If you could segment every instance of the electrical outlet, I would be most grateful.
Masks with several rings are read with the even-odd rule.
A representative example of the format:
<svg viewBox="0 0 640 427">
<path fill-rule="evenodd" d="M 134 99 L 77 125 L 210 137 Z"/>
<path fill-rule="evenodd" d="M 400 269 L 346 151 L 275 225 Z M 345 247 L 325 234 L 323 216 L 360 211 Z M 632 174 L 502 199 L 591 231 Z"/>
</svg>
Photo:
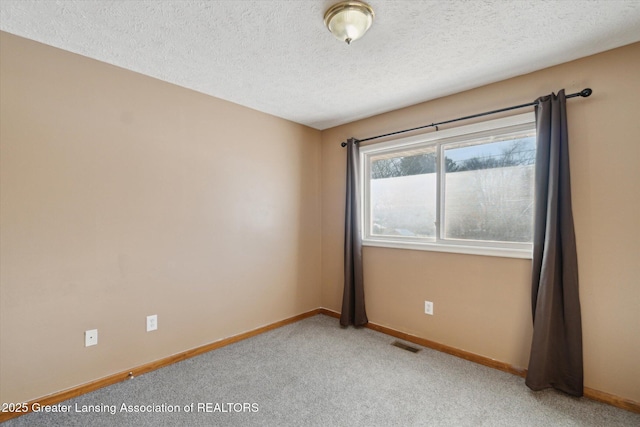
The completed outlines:
<svg viewBox="0 0 640 427">
<path fill-rule="evenodd" d="M 85 347 L 93 346 L 98 344 L 98 330 L 96 329 L 92 329 L 94 330 L 89 330 L 85 331 Z"/>
<path fill-rule="evenodd" d="M 157 330 L 158 328 L 158 322 L 157 315 L 148 315 L 146 319 L 146 330 L 147 332 Z"/>
<path fill-rule="evenodd" d="M 434 314 L 434 306 L 433 302 L 429 301 L 425 301 L 425 314 L 432 315 Z"/>
</svg>

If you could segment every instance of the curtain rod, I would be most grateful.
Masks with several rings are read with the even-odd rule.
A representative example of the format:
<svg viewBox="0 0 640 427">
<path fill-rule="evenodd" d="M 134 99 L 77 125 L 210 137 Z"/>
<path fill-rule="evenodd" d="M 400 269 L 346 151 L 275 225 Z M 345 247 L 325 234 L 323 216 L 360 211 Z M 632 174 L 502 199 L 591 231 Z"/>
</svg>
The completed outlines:
<svg viewBox="0 0 640 427">
<path fill-rule="evenodd" d="M 356 143 L 368 141 L 389 136 L 427 128 L 435 126 L 437 131 L 439 125 L 447 124 L 455 122 L 484 116 L 527 107 L 534 106 L 539 102 L 535 101 L 529 103 L 513 106 L 472 115 L 435 123 L 389 133 L 375 136 L 363 139 L 356 139 Z M 565 97 L 567 99 L 575 97 L 589 97 L 592 93 L 592 88 L 586 88 L 581 91 L 576 93 L 570 94 Z M 342 141 L 341 146 L 344 147 L 348 144 Z"/>
</svg>

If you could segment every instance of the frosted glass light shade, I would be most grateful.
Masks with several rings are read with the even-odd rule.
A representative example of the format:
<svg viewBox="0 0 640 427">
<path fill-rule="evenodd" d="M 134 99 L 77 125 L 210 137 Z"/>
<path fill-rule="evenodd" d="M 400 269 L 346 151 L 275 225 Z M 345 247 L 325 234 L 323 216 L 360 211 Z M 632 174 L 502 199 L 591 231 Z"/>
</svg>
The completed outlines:
<svg viewBox="0 0 640 427">
<path fill-rule="evenodd" d="M 324 18 L 325 24 L 331 33 L 337 38 L 349 44 L 354 40 L 361 38 L 371 26 L 373 21 L 374 15 L 373 9 L 367 4 L 359 1 L 344 1 L 333 6 L 326 11 Z"/>
</svg>

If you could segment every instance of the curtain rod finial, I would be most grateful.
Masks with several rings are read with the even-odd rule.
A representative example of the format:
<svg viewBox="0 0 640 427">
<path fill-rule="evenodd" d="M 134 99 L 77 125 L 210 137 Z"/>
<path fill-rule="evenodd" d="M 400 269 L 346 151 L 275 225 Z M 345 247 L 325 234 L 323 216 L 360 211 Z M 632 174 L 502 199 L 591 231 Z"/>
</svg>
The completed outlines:
<svg viewBox="0 0 640 427">
<path fill-rule="evenodd" d="M 583 97 L 589 97 L 592 93 L 593 92 L 591 88 L 585 88 L 580 92 L 580 96 Z"/>
<path fill-rule="evenodd" d="M 355 138 L 349 138 L 346 142 L 342 142 L 341 145 L 341 147 L 345 147 L 347 146 L 349 142 L 354 142 L 352 143 L 357 144 L 361 141 Z"/>
</svg>

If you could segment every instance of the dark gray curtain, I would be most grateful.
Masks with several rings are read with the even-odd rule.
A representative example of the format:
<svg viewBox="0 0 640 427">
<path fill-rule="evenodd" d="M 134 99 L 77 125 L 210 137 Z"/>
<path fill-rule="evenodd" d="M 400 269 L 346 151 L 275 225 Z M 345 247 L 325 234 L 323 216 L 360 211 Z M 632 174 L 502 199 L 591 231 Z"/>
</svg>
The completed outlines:
<svg viewBox="0 0 640 427">
<path fill-rule="evenodd" d="M 363 278 L 361 232 L 359 209 L 359 188 L 358 184 L 359 174 L 359 148 L 356 140 L 352 138 L 347 141 L 347 159 L 346 190 L 344 258 L 344 291 L 340 324 L 344 326 L 350 325 L 361 326 L 366 325 L 368 321 L 365 310 Z"/>
<path fill-rule="evenodd" d="M 532 308 L 534 329 L 526 383 L 533 391 L 552 387 L 575 396 L 583 396 L 583 368 L 581 314 L 578 287 L 577 258 L 571 200 L 565 94 L 563 89 L 557 96 L 553 94 L 539 98 L 536 108 L 537 146 L 535 181 L 535 198 L 532 287 Z"/>
</svg>

